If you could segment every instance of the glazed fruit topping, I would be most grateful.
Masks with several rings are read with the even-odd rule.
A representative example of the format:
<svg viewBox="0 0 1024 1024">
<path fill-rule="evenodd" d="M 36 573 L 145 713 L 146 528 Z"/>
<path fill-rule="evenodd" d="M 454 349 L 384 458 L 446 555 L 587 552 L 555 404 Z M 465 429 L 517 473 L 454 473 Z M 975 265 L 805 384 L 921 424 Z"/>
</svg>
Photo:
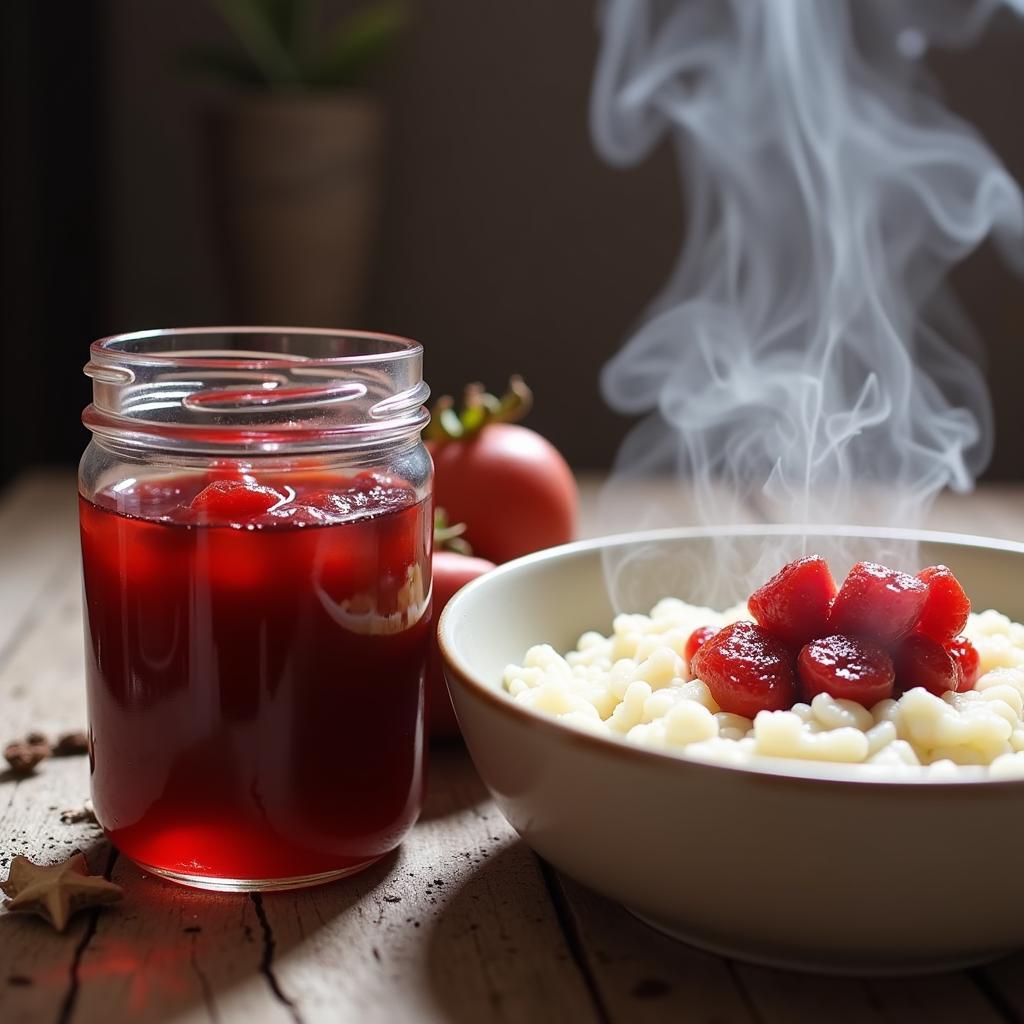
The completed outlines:
<svg viewBox="0 0 1024 1024">
<path fill-rule="evenodd" d="M 796 692 L 792 653 L 784 643 L 753 622 L 741 621 L 725 627 L 706 640 L 693 657 L 692 666 L 694 674 L 706 684 L 721 710 L 752 718 L 761 710 L 783 710 L 792 706 Z"/>
<path fill-rule="evenodd" d="M 808 703 L 821 692 L 869 707 L 913 687 L 923 687 L 934 694 L 972 689 L 980 676 L 979 653 L 968 638 L 960 634 L 969 616 L 970 602 L 953 573 L 945 566 L 930 566 L 915 577 L 873 562 L 857 562 L 838 590 L 826 561 L 818 555 L 791 562 L 749 596 L 748 607 L 758 623 L 739 622 L 717 632 L 710 626 L 698 627 L 688 638 L 683 650 L 693 675 L 705 682 L 721 709 L 753 718 L 761 710 L 790 708 L 795 694 Z"/>
<path fill-rule="evenodd" d="M 876 563 L 860 562 L 851 569 L 833 603 L 829 621 L 829 633 L 860 636 L 870 638 L 886 648 L 894 645 L 912 630 L 920 618 L 929 594 L 929 585 L 921 579 Z"/>
<path fill-rule="evenodd" d="M 928 595 L 916 628 L 921 632 L 937 640 L 948 641 L 960 634 L 967 622 L 971 604 L 963 588 L 950 569 L 943 565 L 927 567 L 916 575 L 928 586 Z"/>
<path fill-rule="evenodd" d="M 718 628 L 713 626 L 703 626 L 694 630 L 688 638 L 684 647 L 684 657 L 688 665 L 691 664 L 696 653 L 704 643 L 718 632 Z"/>
<path fill-rule="evenodd" d="M 759 624 L 770 633 L 789 644 L 801 645 L 826 633 L 831 604 L 836 595 L 836 585 L 826 560 L 818 556 L 802 558 L 790 563 L 753 593 L 747 602 L 750 611 Z"/>
<path fill-rule="evenodd" d="M 960 680 L 957 689 L 962 692 L 973 689 L 980 675 L 980 658 L 977 650 L 971 641 L 965 636 L 958 636 L 945 645 L 946 650 L 958 665 L 960 673 Z"/>
<path fill-rule="evenodd" d="M 836 699 L 852 700 L 869 707 L 893 695 L 894 667 L 889 654 L 879 646 L 860 639 L 843 635 L 831 635 L 808 643 L 798 655 L 799 692 L 802 700 L 809 702 L 820 693 L 826 693 Z"/>
<path fill-rule="evenodd" d="M 915 632 L 903 640 L 894 654 L 897 689 L 901 692 L 914 687 L 921 687 L 938 696 L 946 692 L 960 690 L 962 683 L 962 674 L 959 662 L 940 642 L 920 632 Z"/>
</svg>

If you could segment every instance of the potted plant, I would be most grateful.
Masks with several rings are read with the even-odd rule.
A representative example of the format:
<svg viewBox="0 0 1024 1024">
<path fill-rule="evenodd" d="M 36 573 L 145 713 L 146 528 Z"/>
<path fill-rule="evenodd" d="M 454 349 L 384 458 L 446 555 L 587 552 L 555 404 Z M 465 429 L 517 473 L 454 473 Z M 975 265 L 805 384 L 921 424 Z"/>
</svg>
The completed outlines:
<svg viewBox="0 0 1024 1024">
<path fill-rule="evenodd" d="M 316 0 L 210 0 L 234 35 L 233 45 L 189 52 L 187 65 L 224 85 L 204 114 L 204 142 L 217 236 L 223 255 L 232 314 L 247 323 L 331 326 L 355 324 L 374 233 L 382 128 L 381 106 L 368 87 L 374 74 L 393 53 L 407 20 L 406 6 L 398 0 L 376 0 L 331 25 L 323 25 Z"/>
</svg>

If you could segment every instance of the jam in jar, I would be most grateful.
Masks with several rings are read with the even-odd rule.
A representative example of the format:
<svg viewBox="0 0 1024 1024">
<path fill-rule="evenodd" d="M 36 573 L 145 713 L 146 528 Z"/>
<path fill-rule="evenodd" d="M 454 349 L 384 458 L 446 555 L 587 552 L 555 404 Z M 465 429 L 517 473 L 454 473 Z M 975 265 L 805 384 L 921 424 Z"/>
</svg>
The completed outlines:
<svg viewBox="0 0 1024 1024">
<path fill-rule="evenodd" d="M 395 847 L 417 818 L 423 786 L 423 666 L 428 643 L 431 551 L 430 461 L 418 437 L 424 421 L 420 346 L 401 339 L 357 333 L 229 329 L 123 335 L 95 343 L 87 373 L 94 378 L 94 401 L 83 417 L 94 435 L 80 468 L 80 510 L 85 596 L 87 681 L 93 800 L 99 822 L 118 849 L 145 868 L 185 885 L 234 890 L 285 888 L 324 882 L 362 868 Z"/>
</svg>

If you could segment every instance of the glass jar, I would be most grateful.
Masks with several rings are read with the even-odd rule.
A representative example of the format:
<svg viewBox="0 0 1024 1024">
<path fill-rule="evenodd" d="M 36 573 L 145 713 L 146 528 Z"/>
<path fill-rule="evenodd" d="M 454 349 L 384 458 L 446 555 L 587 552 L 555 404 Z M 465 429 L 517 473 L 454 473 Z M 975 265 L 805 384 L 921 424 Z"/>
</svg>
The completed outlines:
<svg viewBox="0 0 1024 1024">
<path fill-rule="evenodd" d="M 222 890 L 282 889 L 321 883 L 361 869 L 397 846 L 418 816 L 423 788 L 424 720 L 423 669 L 429 638 L 432 466 L 419 434 L 428 417 L 420 345 L 401 338 L 356 332 L 254 328 L 141 331 L 94 342 L 85 372 L 94 380 L 93 402 L 82 417 L 93 435 L 80 466 L 80 508 L 84 579 L 91 777 L 96 817 L 116 847 L 148 871 L 184 884 Z"/>
</svg>

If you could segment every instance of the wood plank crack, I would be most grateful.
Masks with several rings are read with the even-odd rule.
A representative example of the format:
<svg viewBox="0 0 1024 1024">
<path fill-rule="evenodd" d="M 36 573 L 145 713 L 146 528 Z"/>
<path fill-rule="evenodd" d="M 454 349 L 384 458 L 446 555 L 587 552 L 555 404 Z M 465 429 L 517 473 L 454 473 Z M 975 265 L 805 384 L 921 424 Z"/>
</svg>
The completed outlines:
<svg viewBox="0 0 1024 1024">
<path fill-rule="evenodd" d="M 196 977 L 200 987 L 204 1005 L 210 1018 L 215 1024 L 219 1024 L 220 1016 L 213 990 L 208 977 L 200 965 L 197 954 L 198 932 L 194 931 L 191 933 L 190 968 Z"/>
<path fill-rule="evenodd" d="M 591 999 L 596 1016 L 604 1024 L 611 1024 L 612 1018 L 602 998 L 585 953 L 582 938 L 578 931 L 572 911 L 566 900 L 564 893 L 552 867 L 543 858 L 537 857 L 540 873 L 546 887 L 572 959 L 583 980 Z"/>
<path fill-rule="evenodd" d="M 274 972 L 273 965 L 276 946 L 273 930 L 266 913 L 261 893 L 251 893 L 250 897 L 261 928 L 262 938 L 262 955 L 259 968 L 276 1000 L 283 1005 L 296 1024 L 304 1024 L 302 1016 L 294 1001 L 284 993 Z"/>
<path fill-rule="evenodd" d="M 57 1018 L 57 1024 L 69 1024 L 73 1016 L 81 986 L 80 967 L 86 951 L 97 931 L 100 912 L 103 908 L 95 907 L 89 911 L 89 917 L 86 927 L 76 948 L 69 967 L 69 986 L 61 1003 Z M 110 847 L 106 867 L 102 876 L 110 881 L 118 856 L 116 848 Z"/>
</svg>

